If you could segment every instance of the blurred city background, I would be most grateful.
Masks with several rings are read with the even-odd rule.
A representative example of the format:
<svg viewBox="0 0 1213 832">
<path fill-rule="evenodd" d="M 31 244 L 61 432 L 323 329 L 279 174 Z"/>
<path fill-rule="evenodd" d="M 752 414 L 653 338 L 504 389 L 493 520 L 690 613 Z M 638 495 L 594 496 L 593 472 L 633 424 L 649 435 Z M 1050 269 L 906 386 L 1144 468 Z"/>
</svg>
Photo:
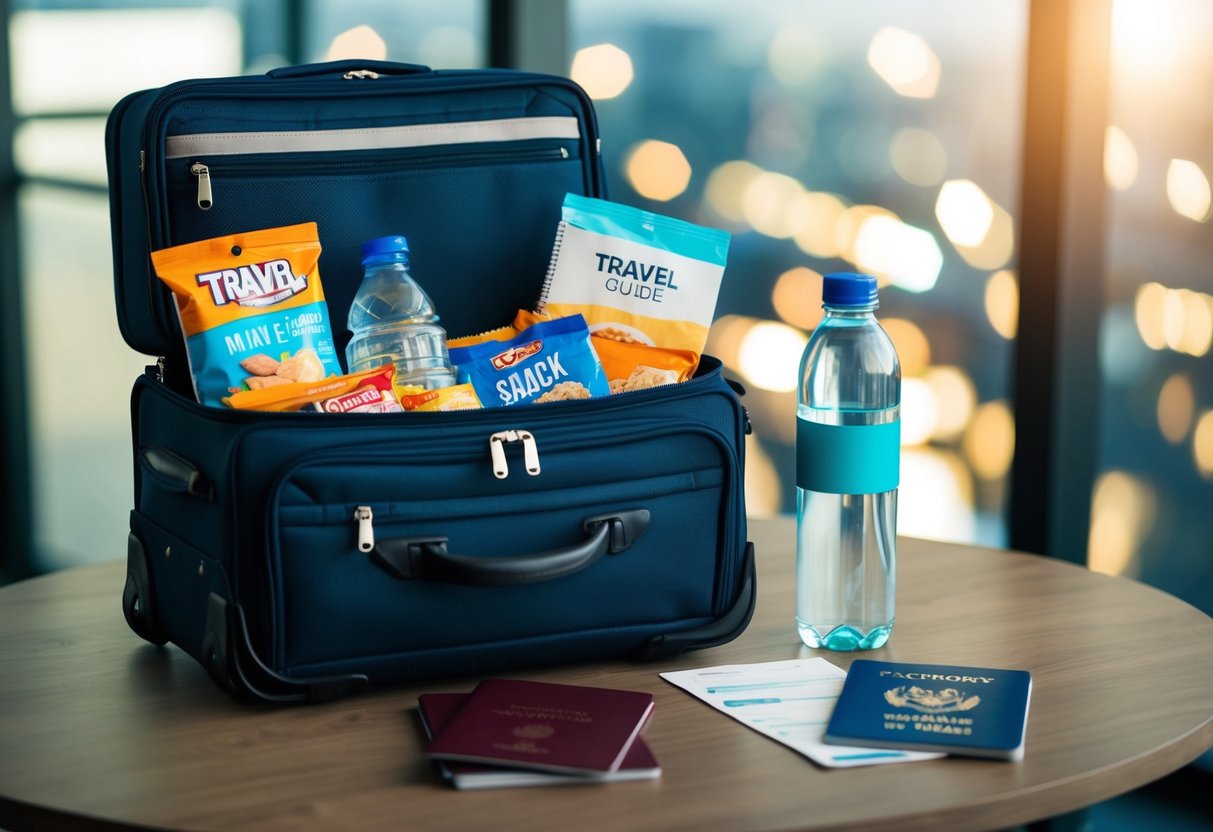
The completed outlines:
<svg viewBox="0 0 1213 832">
<path fill-rule="evenodd" d="M 1007 545 L 1010 474 L 1015 445 L 1015 341 L 1040 336 L 1019 327 L 1019 256 L 1029 0 L 874 0 L 848 5 L 815 0 L 522 1 L 515 6 L 536 32 L 555 9 L 547 66 L 522 66 L 569 74 L 595 98 L 612 199 L 732 231 L 734 241 L 709 347 L 745 385 L 755 431 L 748 444 L 747 500 L 754 517 L 793 511 L 795 388 L 799 356 L 819 317 L 820 275 L 835 270 L 867 270 L 882 280 L 880 316 L 898 348 L 903 368 L 903 465 L 898 531 L 926 538 Z M 346 57 L 382 58 L 446 68 L 490 65 L 492 0 L 93 2 L 6 2 L 9 109 L 0 118 L 11 136 L 16 186 L 5 192 L 15 211 L 25 391 L 5 389 L 6 408 L 27 408 L 33 572 L 121 555 L 131 501 L 128 392 L 147 359 L 123 345 L 114 318 L 103 139 L 105 116 L 124 93 L 190 77 L 257 73 L 283 64 Z M 1086 551 L 1067 554 L 1096 570 L 1146 581 L 1213 613 L 1213 208 L 1213 4 L 1205 0 L 1112 0 L 1107 122 L 1103 142 L 1102 292 L 1087 301 L 1098 305 L 1097 423 Z"/>
</svg>

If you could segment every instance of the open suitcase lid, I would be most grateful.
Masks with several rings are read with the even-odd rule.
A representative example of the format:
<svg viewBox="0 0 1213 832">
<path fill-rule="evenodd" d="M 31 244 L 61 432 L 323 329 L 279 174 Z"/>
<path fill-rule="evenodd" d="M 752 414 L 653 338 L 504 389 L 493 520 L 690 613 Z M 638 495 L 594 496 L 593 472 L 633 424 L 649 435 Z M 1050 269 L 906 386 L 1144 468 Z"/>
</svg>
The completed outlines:
<svg viewBox="0 0 1213 832">
<path fill-rule="evenodd" d="M 430 295 L 451 338 L 507 324 L 518 308 L 534 306 L 543 282 L 565 193 L 606 196 L 594 106 L 583 90 L 568 78 L 501 69 L 435 70 L 416 65 L 357 60 L 287 67 L 263 75 L 188 80 L 127 95 L 110 113 L 106 133 L 117 312 L 122 336 L 132 348 L 154 357 L 183 355 L 184 347 L 172 295 L 155 275 L 149 256 L 152 250 L 222 235 L 311 221 L 317 221 L 322 249 L 320 271 L 338 350 L 345 349 L 345 315 L 363 274 L 357 248 L 367 239 L 401 233 L 410 241 L 413 274 Z M 199 170 L 204 168 L 211 192 L 204 195 Z"/>
</svg>

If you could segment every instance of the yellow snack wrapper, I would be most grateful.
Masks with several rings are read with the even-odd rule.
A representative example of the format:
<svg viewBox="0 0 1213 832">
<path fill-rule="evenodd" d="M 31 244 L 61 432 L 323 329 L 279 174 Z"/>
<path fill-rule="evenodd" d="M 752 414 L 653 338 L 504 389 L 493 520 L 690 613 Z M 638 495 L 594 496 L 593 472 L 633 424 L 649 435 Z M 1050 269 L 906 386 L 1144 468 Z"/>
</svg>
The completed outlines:
<svg viewBox="0 0 1213 832">
<path fill-rule="evenodd" d="M 472 384 L 464 383 L 437 389 L 428 390 L 418 385 L 408 385 L 397 387 L 400 403 L 404 410 L 424 412 L 466 410 L 483 408 Z"/>
</svg>

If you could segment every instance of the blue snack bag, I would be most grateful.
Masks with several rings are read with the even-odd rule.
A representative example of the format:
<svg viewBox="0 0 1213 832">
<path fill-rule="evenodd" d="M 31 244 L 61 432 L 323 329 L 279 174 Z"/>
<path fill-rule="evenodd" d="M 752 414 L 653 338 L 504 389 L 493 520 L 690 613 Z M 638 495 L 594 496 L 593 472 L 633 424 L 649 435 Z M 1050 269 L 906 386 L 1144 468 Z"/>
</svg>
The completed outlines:
<svg viewBox="0 0 1213 832">
<path fill-rule="evenodd" d="M 485 407 L 589 398 L 609 395 L 610 391 L 602 366 L 591 344 L 588 327 L 583 316 L 573 315 L 557 319 L 538 322 L 511 339 L 503 341 L 490 341 L 450 349 L 450 359 L 458 368 L 460 381 L 470 381 Z"/>
</svg>

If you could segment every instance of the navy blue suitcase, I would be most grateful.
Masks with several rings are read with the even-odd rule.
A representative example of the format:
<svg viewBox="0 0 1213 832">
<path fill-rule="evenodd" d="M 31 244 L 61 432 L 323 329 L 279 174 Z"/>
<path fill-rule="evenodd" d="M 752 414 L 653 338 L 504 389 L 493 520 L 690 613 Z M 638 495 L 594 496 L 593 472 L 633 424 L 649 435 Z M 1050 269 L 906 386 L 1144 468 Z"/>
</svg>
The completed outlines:
<svg viewBox="0 0 1213 832">
<path fill-rule="evenodd" d="M 106 136 L 119 326 L 130 346 L 159 360 L 136 380 L 131 399 L 135 486 L 123 607 L 132 630 L 154 644 L 173 642 L 200 662 L 219 685 L 238 696 L 273 702 L 323 701 L 375 684 L 497 672 L 526 665 L 612 657 L 658 657 L 727 642 L 747 626 L 755 599 L 753 548 L 747 543 L 743 483 L 746 413 L 716 358 L 705 356 L 693 381 L 591 400 L 456 412 L 353 415 L 248 412 L 201 406 L 194 399 L 173 299 L 151 270 L 151 250 L 236 232 L 316 221 L 323 249 L 319 266 L 339 352 L 344 352 L 344 317 L 362 276 L 357 247 L 368 238 L 404 233 L 412 248 L 414 273 L 432 297 L 452 338 L 498 327 L 538 298 L 565 194 L 605 195 L 594 106 L 568 78 L 503 70 L 434 71 L 414 65 L 359 61 L 291 67 L 259 76 L 191 80 L 128 95 L 111 112 Z"/>
</svg>

